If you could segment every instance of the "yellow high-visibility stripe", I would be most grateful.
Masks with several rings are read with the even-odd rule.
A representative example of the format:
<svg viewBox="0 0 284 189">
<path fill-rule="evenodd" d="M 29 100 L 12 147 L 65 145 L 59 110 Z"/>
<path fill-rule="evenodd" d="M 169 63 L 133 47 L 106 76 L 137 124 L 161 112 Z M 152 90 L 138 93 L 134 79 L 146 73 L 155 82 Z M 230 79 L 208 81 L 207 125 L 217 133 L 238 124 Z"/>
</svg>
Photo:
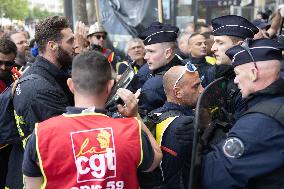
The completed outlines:
<svg viewBox="0 0 284 189">
<path fill-rule="evenodd" d="M 164 120 L 156 125 L 156 141 L 157 141 L 159 145 L 161 145 L 162 139 L 163 134 L 164 132 L 173 120 L 177 117 L 179 116 L 174 116 L 176 117 L 170 117 Z"/>
</svg>

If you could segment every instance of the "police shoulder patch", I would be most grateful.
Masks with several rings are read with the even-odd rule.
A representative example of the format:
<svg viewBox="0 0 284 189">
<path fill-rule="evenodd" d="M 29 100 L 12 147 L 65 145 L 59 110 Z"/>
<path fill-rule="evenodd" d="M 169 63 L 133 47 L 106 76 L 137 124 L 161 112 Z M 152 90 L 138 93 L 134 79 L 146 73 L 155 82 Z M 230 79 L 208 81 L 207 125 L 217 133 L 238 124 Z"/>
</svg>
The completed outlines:
<svg viewBox="0 0 284 189">
<path fill-rule="evenodd" d="M 230 137 L 226 139 L 223 146 L 223 153 L 224 153 L 226 157 L 233 158 L 239 158 L 243 155 L 244 151 L 244 145 L 241 139 L 240 139 L 236 137 Z"/>
</svg>

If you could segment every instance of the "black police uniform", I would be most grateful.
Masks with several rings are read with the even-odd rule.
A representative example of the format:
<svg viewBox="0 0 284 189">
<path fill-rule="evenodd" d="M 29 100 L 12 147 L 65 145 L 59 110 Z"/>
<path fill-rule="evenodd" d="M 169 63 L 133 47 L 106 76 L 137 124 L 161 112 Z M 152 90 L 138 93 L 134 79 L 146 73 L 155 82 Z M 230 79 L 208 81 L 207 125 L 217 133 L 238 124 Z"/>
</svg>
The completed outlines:
<svg viewBox="0 0 284 189">
<path fill-rule="evenodd" d="M 232 124 L 237 120 L 242 113 L 247 109 L 246 100 L 242 98 L 240 91 L 236 85 L 234 83 L 235 74 L 232 65 L 213 65 L 215 66 L 209 68 L 207 72 L 205 73 L 204 78 L 201 85 L 205 87 L 215 80 L 219 78 L 224 77 L 226 78 L 226 93 L 225 98 L 226 96 L 226 102 L 224 102 L 224 107 L 227 112 L 223 113 L 227 113 L 226 116 L 227 121 Z"/>
<path fill-rule="evenodd" d="M 260 189 L 269 189 L 284 188 L 284 121 L 283 117 L 284 113 L 284 79 L 278 79 L 262 90 L 257 91 L 250 95 L 247 99 L 248 110 L 239 118 L 227 135 L 226 139 L 216 145 L 212 145 L 212 151 L 207 154 L 203 157 L 201 175 L 202 185 L 204 189 L 217 188 L 223 189 L 237 188 Z M 284 46 L 270 39 L 259 39 L 251 42 L 249 46 L 251 53 L 256 61 L 261 65 L 261 61 L 274 60 L 280 60 L 282 57 L 282 50 Z M 238 45 L 228 50 L 226 53 L 233 61 L 233 66 L 252 62 L 252 59 L 244 48 Z M 276 104 L 279 108 L 275 109 Z"/>
<path fill-rule="evenodd" d="M 219 189 L 241 188 L 260 189 L 279 189 L 284 187 L 284 182 L 283 178 L 284 174 L 284 125 L 272 118 L 260 113 L 252 113 L 241 117 L 229 132 L 227 138 L 220 143 L 214 146 L 212 151 L 203 157 L 202 174 L 201 173 L 203 189 L 217 188 L 217 185 Z M 284 105 L 284 80 L 279 80 L 267 88 L 252 95 L 248 102 L 248 107 L 250 108 L 263 101 L 273 99 L 276 103 L 280 103 Z"/>
<path fill-rule="evenodd" d="M 190 167 L 192 143 L 179 143 L 176 136 L 176 132 L 177 128 L 184 124 L 184 120 L 189 116 L 193 117 L 194 113 L 190 107 L 176 104 L 174 103 L 166 102 L 163 106 L 153 111 L 149 114 L 163 114 L 161 122 L 166 120 L 165 127 L 166 127 L 165 131 L 161 133 L 161 139 L 160 144 L 163 154 L 162 162 L 159 167 L 150 173 L 141 173 L 139 177 L 141 184 L 141 188 L 152 188 L 175 189 L 183 189 L 188 188 L 188 182 Z M 166 119 L 170 117 L 174 119 L 167 121 Z M 166 118 L 164 114 L 168 113 Z M 193 139 L 193 131 L 191 137 Z"/>
<path fill-rule="evenodd" d="M 241 93 L 237 87 L 234 83 L 235 74 L 231 65 L 215 65 L 212 67 L 210 67 L 204 75 L 204 79 L 202 81 L 202 86 L 205 87 L 215 80 L 221 77 L 227 78 L 226 87 L 227 94 L 224 96 L 227 96 L 225 106 L 227 121 L 231 124 L 233 124 L 247 107 L 246 101 L 241 98 Z M 234 15 L 227 15 L 216 18 L 212 20 L 213 34 L 215 36 L 232 36 L 237 37 L 242 39 L 249 38 L 253 38 L 254 34 L 258 33 L 258 28 L 256 27 L 246 19 L 242 17 Z"/>
<path fill-rule="evenodd" d="M 163 82 L 163 77 L 164 73 L 170 69 L 171 67 L 176 66 L 183 65 L 183 64 L 179 58 L 175 56 L 168 64 L 153 71 L 152 73 L 152 77 L 147 80 L 144 84 L 141 90 L 141 93 L 139 99 L 139 108 L 148 112 L 149 112 L 160 107 L 164 104 L 166 100 L 166 96 L 164 91 Z"/>
<path fill-rule="evenodd" d="M 139 108 L 143 111 L 139 111 L 142 113 L 149 112 L 153 110 L 162 106 L 166 100 L 165 93 L 163 87 L 163 77 L 164 73 L 172 67 L 178 65 L 182 65 L 181 61 L 176 55 L 168 64 L 157 69 L 152 71 L 152 77 L 145 82 L 142 88 L 141 93 L 139 100 Z M 141 33 L 137 36 L 144 41 L 145 46 L 154 44 L 158 43 L 169 42 L 176 42 L 177 35 L 179 30 L 177 27 L 162 23 L 158 22 L 154 22 Z"/>
<path fill-rule="evenodd" d="M 281 64 L 282 62 L 281 67 L 281 77 L 284 78 L 284 57 L 282 57 Z M 278 37 L 278 41 L 279 43 L 284 45 L 284 35 L 279 35 Z"/>
</svg>

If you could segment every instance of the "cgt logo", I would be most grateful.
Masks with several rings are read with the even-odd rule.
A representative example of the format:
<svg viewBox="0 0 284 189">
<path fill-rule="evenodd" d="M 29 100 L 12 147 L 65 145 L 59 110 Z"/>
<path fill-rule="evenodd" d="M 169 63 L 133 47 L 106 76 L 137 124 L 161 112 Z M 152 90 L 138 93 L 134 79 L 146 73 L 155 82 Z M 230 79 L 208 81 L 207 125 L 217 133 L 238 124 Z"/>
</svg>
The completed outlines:
<svg viewBox="0 0 284 189">
<path fill-rule="evenodd" d="M 102 181 L 108 178 L 114 178 L 116 175 L 116 161 L 114 143 L 113 133 L 112 128 L 102 128 L 100 129 L 96 129 L 74 132 L 71 133 L 72 146 L 73 150 L 74 157 L 77 170 L 77 183 L 82 182 L 94 180 L 98 180 Z"/>
</svg>

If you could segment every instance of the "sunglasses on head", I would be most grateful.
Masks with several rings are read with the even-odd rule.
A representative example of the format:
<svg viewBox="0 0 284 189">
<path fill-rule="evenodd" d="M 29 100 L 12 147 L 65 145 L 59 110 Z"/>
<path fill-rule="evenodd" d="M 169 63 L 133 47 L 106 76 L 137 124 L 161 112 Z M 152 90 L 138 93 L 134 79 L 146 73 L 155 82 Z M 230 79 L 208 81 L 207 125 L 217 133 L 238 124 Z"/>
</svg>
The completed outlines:
<svg viewBox="0 0 284 189">
<path fill-rule="evenodd" d="M 5 65 L 7 67 L 11 67 L 16 63 L 13 61 L 4 61 L 0 60 L 0 66 Z"/>
<path fill-rule="evenodd" d="M 250 41 L 252 39 L 247 38 L 247 40 L 246 38 L 240 46 L 246 51 L 247 51 L 247 52 L 249 55 L 251 59 L 254 64 L 255 68 L 258 69 L 258 67 L 257 66 L 254 58 L 249 47 Z"/>
<path fill-rule="evenodd" d="M 184 66 L 185 68 L 184 72 L 182 72 L 180 76 L 179 76 L 174 84 L 173 88 L 176 88 L 177 83 L 178 83 L 186 72 L 192 73 L 197 71 L 197 69 L 192 63 L 188 63 Z"/>
<path fill-rule="evenodd" d="M 102 38 L 104 41 L 106 39 L 106 35 L 95 35 L 96 39 L 98 40 Z"/>
</svg>

